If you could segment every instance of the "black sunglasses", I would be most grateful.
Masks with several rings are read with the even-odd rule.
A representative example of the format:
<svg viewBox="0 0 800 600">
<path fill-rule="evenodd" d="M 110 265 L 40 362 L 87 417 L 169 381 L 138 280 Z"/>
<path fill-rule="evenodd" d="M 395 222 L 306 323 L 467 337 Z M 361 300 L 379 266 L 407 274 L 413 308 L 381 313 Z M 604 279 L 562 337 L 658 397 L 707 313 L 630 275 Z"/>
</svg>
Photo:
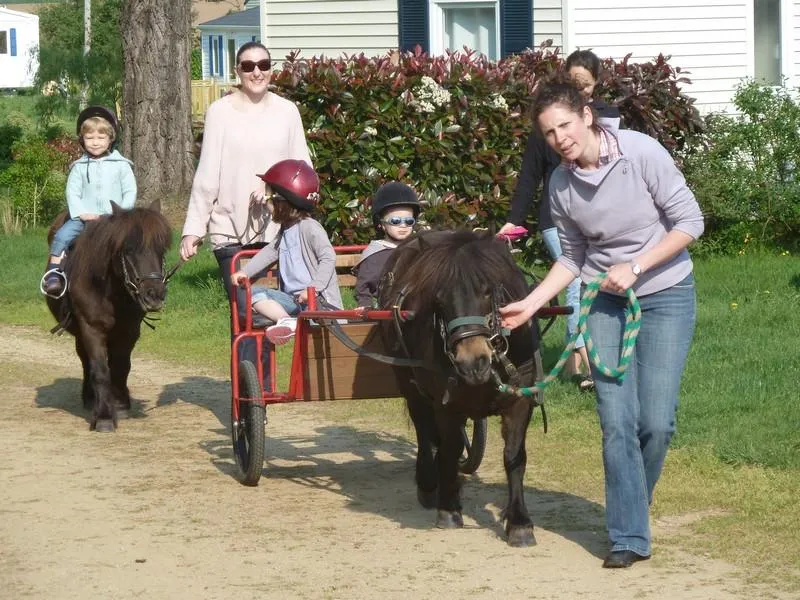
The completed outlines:
<svg viewBox="0 0 800 600">
<path fill-rule="evenodd" d="M 239 66 L 243 72 L 248 73 L 253 72 L 256 66 L 258 67 L 261 72 L 265 72 L 271 70 L 271 59 L 263 59 L 256 62 L 249 60 L 245 60 L 241 61 Z"/>
<path fill-rule="evenodd" d="M 381 222 L 389 225 L 396 226 L 405 225 L 410 227 L 414 226 L 416 222 L 416 218 L 412 217 L 392 217 Z"/>
</svg>

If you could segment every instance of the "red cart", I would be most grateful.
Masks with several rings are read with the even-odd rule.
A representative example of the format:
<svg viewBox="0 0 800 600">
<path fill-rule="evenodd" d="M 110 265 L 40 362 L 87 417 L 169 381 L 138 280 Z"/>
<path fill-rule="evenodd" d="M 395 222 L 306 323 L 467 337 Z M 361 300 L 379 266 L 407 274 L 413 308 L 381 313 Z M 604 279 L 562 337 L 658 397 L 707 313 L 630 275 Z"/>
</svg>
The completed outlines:
<svg viewBox="0 0 800 600">
<path fill-rule="evenodd" d="M 309 307 L 298 315 L 288 390 L 280 391 L 276 388 L 278 365 L 276 350 L 265 336 L 266 321 L 251 310 L 245 310 L 242 319 L 235 292 L 231 304 L 234 334 L 231 353 L 231 424 L 233 448 L 239 470 L 239 479 L 245 485 L 256 485 L 260 478 L 264 461 L 266 405 L 288 402 L 399 397 L 393 368 L 374 357 L 386 356 L 378 326 L 381 321 L 394 318 L 393 311 L 359 309 L 332 311 L 317 311 L 315 290 L 308 288 Z M 462 473 L 473 473 L 479 466 L 484 454 L 487 431 L 486 419 L 480 419 L 465 426 L 465 451 L 460 463 Z M 336 246 L 337 270 L 351 268 L 365 246 Z M 240 358 L 241 343 L 248 339 L 254 342 L 257 352 L 255 361 Z M 241 269 L 241 263 L 256 254 L 257 250 L 245 250 L 238 253 L 231 262 L 231 274 Z M 263 389 L 262 352 L 269 352 L 269 389 Z M 570 312 L 566 307 L 550 307 L 541 311 L 538 316 L 545 317 Z M 340 275 L 340 285 L 352 285 L 353 277 L 346 272 Z M 536 356 L 537 380 L 543 379 L 541 357 Z M 251 304 L 251 289 L 249 281 L 245 287 L 246 308 Z M 323 320 L 338 322 L 336 329 L 326 327 Z M 270 273 L 267 280 L 277 281 L 275 274 Z M 414 318 L 404 311 L 403 318 Z"/>
</svg>

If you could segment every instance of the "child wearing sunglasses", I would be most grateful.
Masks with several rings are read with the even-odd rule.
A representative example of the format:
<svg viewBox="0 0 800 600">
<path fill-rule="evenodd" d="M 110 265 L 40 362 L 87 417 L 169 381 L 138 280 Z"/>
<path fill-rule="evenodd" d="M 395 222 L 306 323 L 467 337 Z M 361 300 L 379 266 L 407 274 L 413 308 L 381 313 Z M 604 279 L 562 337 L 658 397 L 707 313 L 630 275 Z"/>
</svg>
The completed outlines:
<svg viewBox="0 0 800 600">
<path fill-rule="evenodd" d="M 313 168 L 306 161 L 288 159 L 277 163 L 260 177 L 267 185 L 271 193 L 267 206 L 272 213 L 272 220 L 281 227 L 276 238 L 256 254 L 242 269 L 231 276 L 232 282 L 240 287 L 244 279 L 250 279 L 277 261 L 279 265 L 280 290 L 257 286 L 252 287 L 252 306 L 255 311 L 276 322 L 265 330 L 266 337 L 274 344 L 284 344 L 295 336 L 296 316 L 308 304 L 307 287 L 313 286 L 326 306 L 339 309 L 343 306 L 335 268 L 335 252 L 324 229 L 311 215 L 319 200 L 319 179 Z"/>
<path fill-rule="evenodd" d="M 413 233 L 413 229 L 420 211 L 420 203 L 416 194 L 408 185 L 398 182 L 390 182 L 380 186 L 373 199 L 371 211 L 378 239 L 373 240 L 363 252 L 354 270 L 357 277 L 355 293 L 359 307 L 375 307 L 378 294 L 378 289 L 384 266 L 394 248 Z"/>
</svg>

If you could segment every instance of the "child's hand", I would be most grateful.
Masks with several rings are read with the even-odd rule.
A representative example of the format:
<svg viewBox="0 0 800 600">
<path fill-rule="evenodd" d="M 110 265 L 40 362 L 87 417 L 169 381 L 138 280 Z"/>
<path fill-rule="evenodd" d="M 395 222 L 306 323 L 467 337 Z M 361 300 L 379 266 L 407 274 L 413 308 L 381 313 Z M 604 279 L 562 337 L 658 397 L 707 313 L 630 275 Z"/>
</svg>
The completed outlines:
<svg viewBox="0 0 800 600">
<path fill-rule="evenodd" d="M 99 215 L 90 213 L 84 213 L 79 216 L 80 220 L 84 222 L 86 222 L 96 220 L 99 218 Z"/>
<path fill-rule="evenodd" d="M 299 292 L 298 293 L 296 297 L 297 302 L 301 304 L 307 304 L 308 298 L 307 293 L 307 289 L 304 289 Z"/>
<path fill-rule="evenodd" d="M 236 286 L 240 287 L 244 287 L 244 284 L 248 281 L 248 277 L 243 270 L 241 270 L 236 272 L 231 276 L 231 280 Z"/>
</svg>

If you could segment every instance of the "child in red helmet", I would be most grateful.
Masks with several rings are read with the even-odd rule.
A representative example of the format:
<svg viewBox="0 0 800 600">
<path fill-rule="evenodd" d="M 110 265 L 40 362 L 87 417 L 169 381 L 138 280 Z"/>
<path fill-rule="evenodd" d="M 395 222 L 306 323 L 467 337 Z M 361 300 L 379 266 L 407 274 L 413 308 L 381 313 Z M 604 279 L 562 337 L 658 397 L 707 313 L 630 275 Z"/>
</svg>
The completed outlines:
<svg viewBox="0 0 800 600">
<path fill-rule="evenodd" d="M 355 295 L 359 306 L 373 307 L 378 294 L 378 289 L 384 265 L 395 247 L 413 233 L 413 229 L 420 211 L 420 203 L 416 193 L 408 185 L 398 182 L 388 182 L 380 187 L 374 196 L 371 209 L 374 226 L 378 235 L 378 239 L 373 240 L 363 252 L 354 270 L 357 277 Z"/>
<path fill-rule="evenodd" d="M 255 311 L 276 322 L 266 330 L 266 335 L 273 344 L 281 344 L 289 341 L 294 335 L 296 324 L 294 316 L 304 308 L 308 301 L 306 287 L 313 286 L 328 305 L 340 309 L 342 304 L 335 267 L 335 252 L 323 227 L 310 215 L 319 201 L 319 179 L 313 168 L 306 161 L 290 159 L 278 162 L 260 177 L 266 184 L 271 195 L 268 201 L 268 208 L 272 213 L 272 220 L 282 226 L 276 238 L 261 250 L 239 271 L 233 274 L 232 281 L 239 286 L 245 278 L 251 278 L 277 261 L 279 265 L 280 290 L 256 286 L 252 289 L 252 304 Z"/>
</svg>

